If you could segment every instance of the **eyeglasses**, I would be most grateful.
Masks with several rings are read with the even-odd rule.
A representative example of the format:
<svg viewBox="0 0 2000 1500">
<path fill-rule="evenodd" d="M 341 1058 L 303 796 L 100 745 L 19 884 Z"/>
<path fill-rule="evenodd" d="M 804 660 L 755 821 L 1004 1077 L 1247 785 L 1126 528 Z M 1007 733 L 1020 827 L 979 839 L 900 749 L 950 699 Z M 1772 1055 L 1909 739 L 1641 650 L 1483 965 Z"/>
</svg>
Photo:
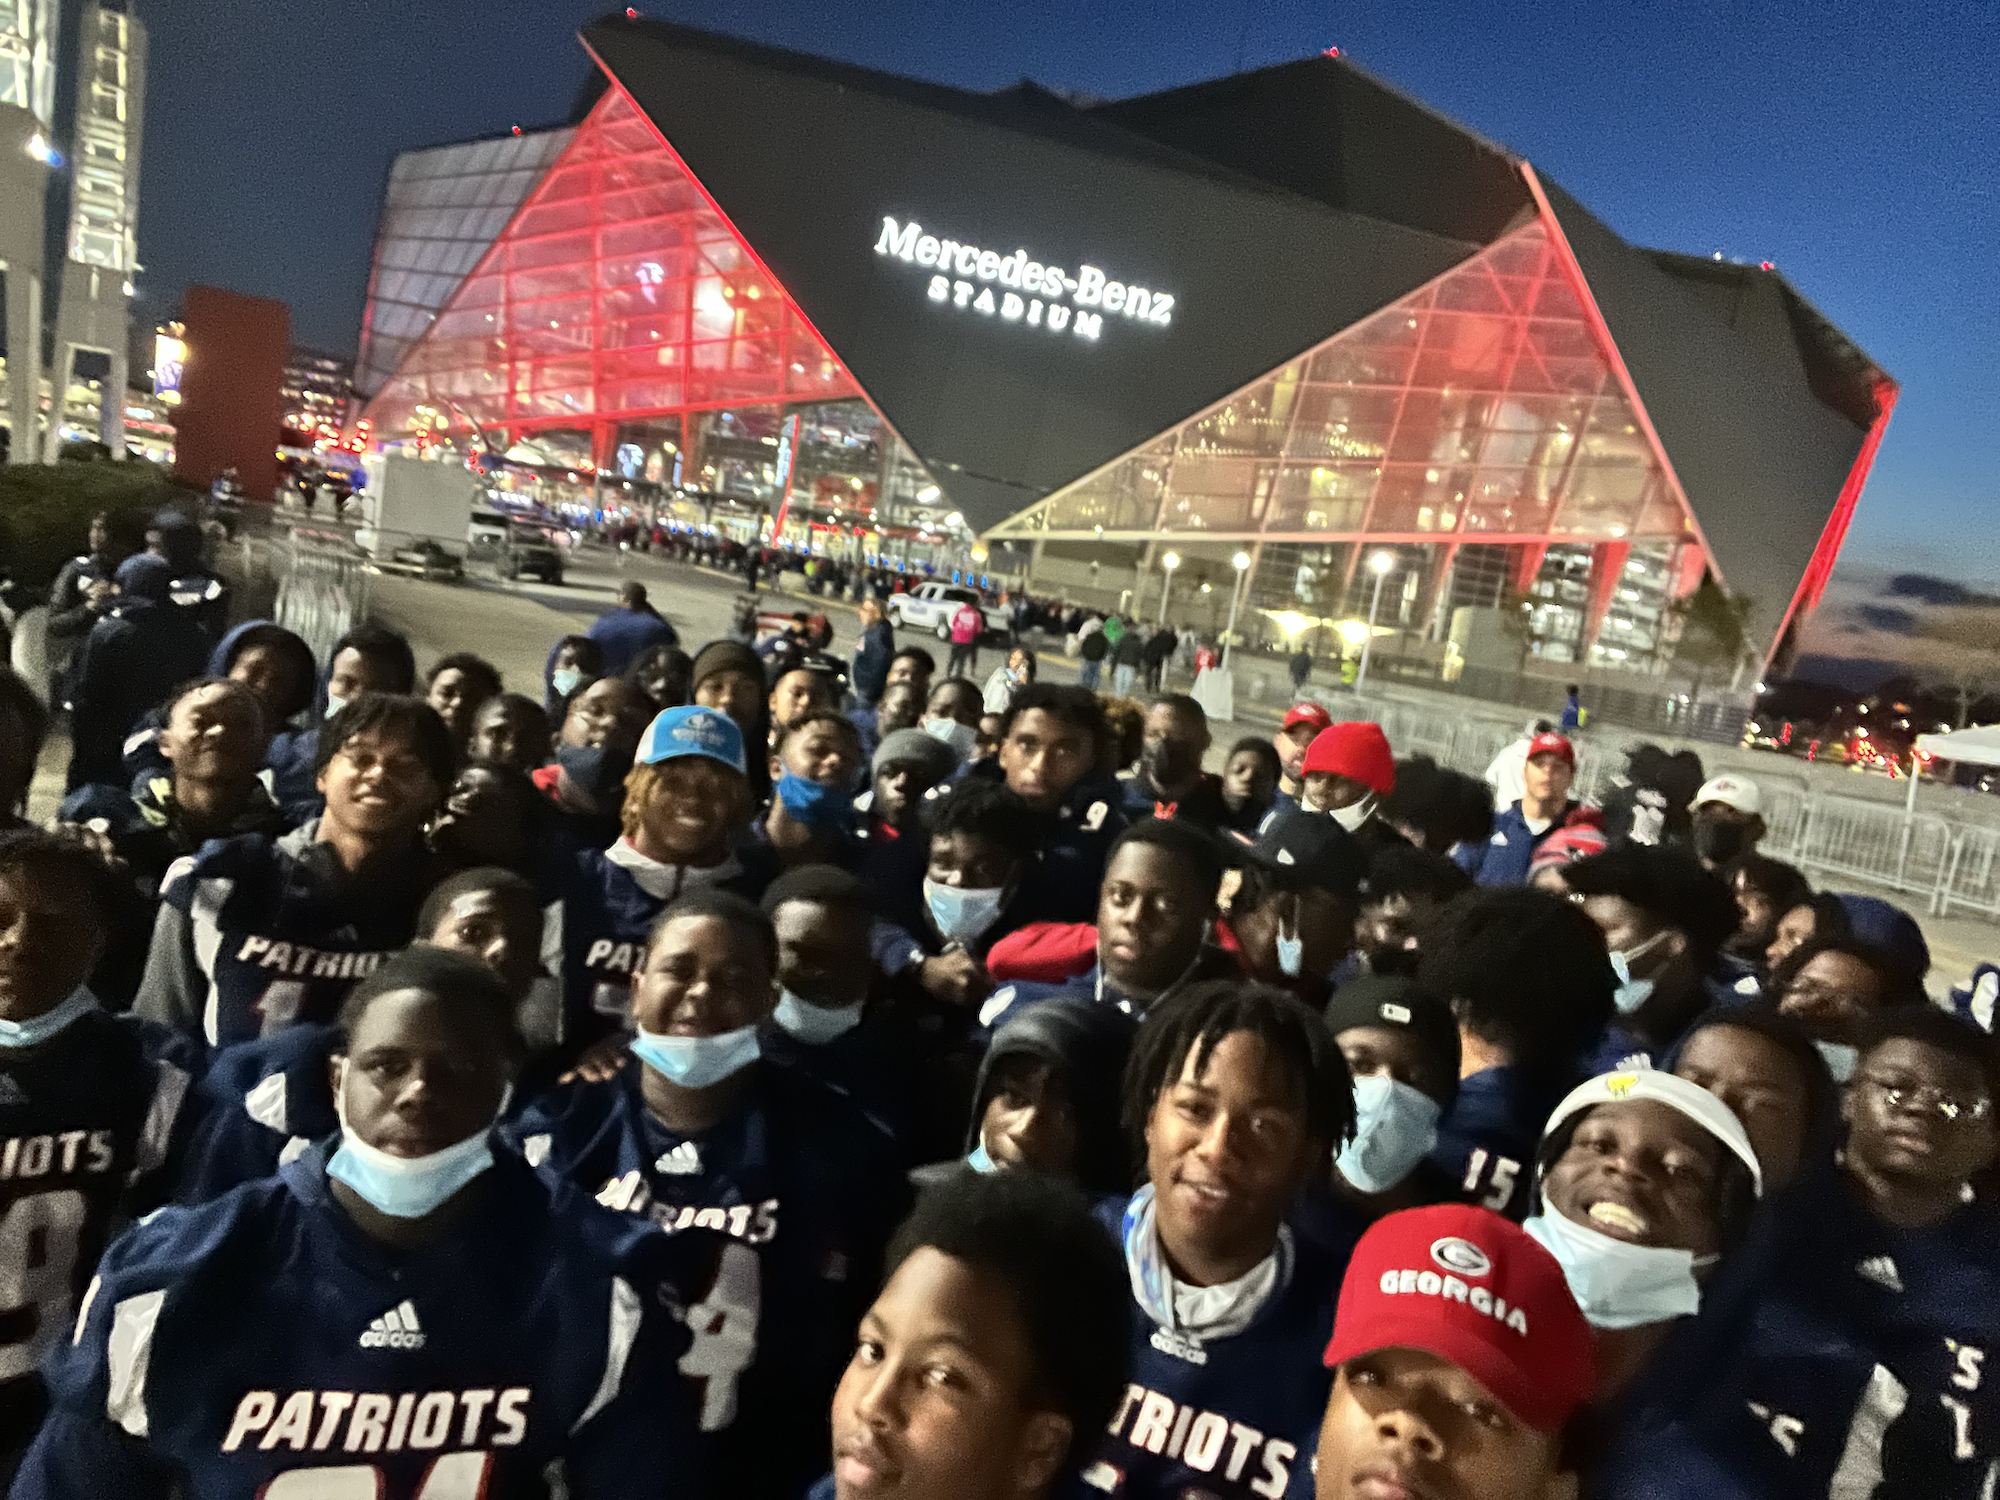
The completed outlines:
<svg viewBox="0 0 2000 1500">
<path fill-rule="evenodd" d="M 1932 1110 L 1949 1122 L 1984 1120 L 1991 1113 L 1993 1100 L 1983 1095 L 1969 1101 L 1934 1086 L 1908 1084 L 1900 1080 L 1887 1080 L 1865 1075 L 1860 1081 L 1879 1091 L 1884 1101 L 1892 1108 L 1908 1107 L 1918 1111 Z"/>
</svg>

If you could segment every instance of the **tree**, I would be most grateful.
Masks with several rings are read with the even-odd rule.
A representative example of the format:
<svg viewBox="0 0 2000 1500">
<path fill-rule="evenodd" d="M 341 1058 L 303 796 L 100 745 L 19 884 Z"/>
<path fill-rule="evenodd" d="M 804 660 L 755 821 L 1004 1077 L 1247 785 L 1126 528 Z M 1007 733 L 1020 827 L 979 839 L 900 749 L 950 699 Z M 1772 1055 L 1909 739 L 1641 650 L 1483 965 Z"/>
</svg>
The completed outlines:
<svg viewBox="0 0 2000 1500">
<path fill-rule="evenodd" d="M 1947 692 L 1957 705 L 1957 727 L 1967 727 L 1974 705 L 2000 682 L 2000 609 L 1987 604 L 1967 603 L 1929 611 L 1921 618 L 1917 633 L 1921 646 L 1916 654 L 1925 667 L 1944 681 Z"/>
<path fill-rule="evenodd" d="M 1748 617 L 1753 603 L 1747 597 L 1731 595 L 1708 572 L 1695 592 L 1671 605 L 1667 616 L 1679 626 L 1672 659 L 1690 672 L 1690 700 L 1699 700 L 1703 677 L 1714 668 L 1732 672 L 1749 651 Z"/>
</svg>

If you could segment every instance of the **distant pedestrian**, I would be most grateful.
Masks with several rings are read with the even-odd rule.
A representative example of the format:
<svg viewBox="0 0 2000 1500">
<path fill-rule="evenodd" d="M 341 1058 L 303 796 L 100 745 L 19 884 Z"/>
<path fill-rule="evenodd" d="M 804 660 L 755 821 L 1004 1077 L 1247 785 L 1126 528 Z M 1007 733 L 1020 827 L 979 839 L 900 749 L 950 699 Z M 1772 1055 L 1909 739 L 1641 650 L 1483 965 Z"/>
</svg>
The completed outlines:
<svg viewBox="0 0 2000 1500">
<path fill-rule="evenodd" d="M 170 697 L 176 686 L 202 675 L 211 649 L 194 612 L 176 607 L 171 598 L 175 575 L 167 559 L 144 552 L 123 562 L 115 575 L 120 597 L 116 606 L 94 624 L 77 653 L 73 678 L 72 743 L 68 790 L 93 782 L 124 785 L 121 754 L 124 738 L 144 715 Z"/>
<path fill-rule="evenodd" d="M 888 679 L 889 670 L 895 651 L 893 630 L 886 620 L 881 605 L 871 598 L 863 601 L 859 609 L 861 635 L 854 652 L 850 669 L 850 683 L 855 696 L 862 705 L 872 708 L 879 699 Z"/>
<path fill-rule="evenodd" d="M 1560 727 L 1563 733 L 1572 734 L 1583 725 L 1584 713 L 1581 707 L 1579 694 L 1580 690 L 1578 684 L 1569 684 L 1566 690 L 1566 702 L 1561 716 Z"/>
<path fill-rule="evenodd" d="M 1156 693 L 1161 690 L 1166 663 L 1171 659 L 1178 645 L 1178 635 L 1172 627 L 1163 623 L 1154 628 L 1147 640 L 1142 654 L 1147 690 Z"/>
<path fill-rule="evenodd" d="M 972 602 L 964 601 L 957 606 L 950 618 L 948 626 L 952 645 L 947 668 L 947 677 L 968 676 L 976 673 L 979 638 L 985 624 L 982 611 Z"/>
<path fill-rule="evenodd" d="M 1112 650 L 1112 643 L 1099 621 L 1087 620 L 1080 631 L 1078 653 L 1080 661 L 1079 682 L 1081 686 L 1094 692 L 1099 686 L 1104 661 Z"/>
<path fill-rule="evenodd" d="M 628 579 L 619 585 L 616 608 L 601 615 L 589 626 L 588 637 L 598 643 L 603 655 L 603 674 L 620 675 L 642 651 L 654 646 L 678 646 L 678 634 L 650 603 L 645 585 Z"/>
<path fill-rule="evenodd" d="M 1289 673 L 1293 688 L 1293 697 L 1295 701 L 1303 692 L 1310 677 L 1313 661 L 1312 655 L 1302 641 L 1289 660 Z"/>
<path fill-rule="evenodd" d="M 1142 626 L 1134 625 L 1122 628 L 1113 650 L 1112 659 L 1114 666 L 1114 691 L 1118 697 L 1130 697 L 1134 680 L 1144 664 L 1144 638 Z"/>
<path fill-rule="evenodd" d="M 1019 692 L 1035 680 L 1036 664 L 1035 654 L 1024 646 L 1015 646 L 1004 664 L 994 670 L 984 687 L 983 706 L 987 714 L 1004 715 Z"/>
</svg>

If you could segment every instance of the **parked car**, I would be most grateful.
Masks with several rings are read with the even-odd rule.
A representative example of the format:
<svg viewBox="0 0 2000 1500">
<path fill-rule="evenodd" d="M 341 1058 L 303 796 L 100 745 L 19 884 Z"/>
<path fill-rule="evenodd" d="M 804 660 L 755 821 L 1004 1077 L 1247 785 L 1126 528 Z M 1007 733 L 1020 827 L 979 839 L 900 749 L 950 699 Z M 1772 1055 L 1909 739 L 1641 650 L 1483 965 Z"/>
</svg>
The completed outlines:
<svg viewBox="0 0 2000 1500">
<path fill-rule="evenodd" d="M 393 550 L 389 562 L 394 571 L 411 573 L 429 580 L 459 582 L 463 577 L 462 560 L 433 539 L 425 538 L 407 546 Z"/>
<path fill-rule="evenodd" d="M 496 554 L 496 566 L 500 576 L 513 581 L 530 574 L 546 583 L 562 584 L 565 570 L 565 554 L 550 528 L 515 521 L 510 524 Z"/>
<path fill-rule="evenodd" d="M 905 593 L 890 596 L 885 603 L 885 613 L 893 627 L 932 631 L 940 640 L 950 640 L 950 618 L 961 603 L 970 602 L 980 609 L 985 622 L 986 633 L 1004 633 L 1010 628 L 1006 613 L 998 607 L 985 604 L 977 590 L 961 585 L 927 582 Z"/>
</svg>

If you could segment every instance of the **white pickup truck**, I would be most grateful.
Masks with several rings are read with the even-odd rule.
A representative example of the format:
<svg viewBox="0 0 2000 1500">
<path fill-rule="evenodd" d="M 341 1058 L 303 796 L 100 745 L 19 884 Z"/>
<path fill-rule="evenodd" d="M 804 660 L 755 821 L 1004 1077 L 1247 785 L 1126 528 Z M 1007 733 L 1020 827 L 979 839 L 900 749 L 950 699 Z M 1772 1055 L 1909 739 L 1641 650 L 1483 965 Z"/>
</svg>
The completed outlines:
<svg viewBox="0 0 2000 1500">
<path fill-rule="evenodd" d="M 892 595 L 885 601 L 885 614 L 894 627 L 931 631 L 941 640 L 950 640 L 950 621 L 961 602 L 969 602 L 981 609 L 986 632 L 1004 634 L 1010 629 L 1007 615 L 1000 607 L 984 605 L 977 590 L 961 585 L 926 582 L 903 594 Z"/>
</svg>

